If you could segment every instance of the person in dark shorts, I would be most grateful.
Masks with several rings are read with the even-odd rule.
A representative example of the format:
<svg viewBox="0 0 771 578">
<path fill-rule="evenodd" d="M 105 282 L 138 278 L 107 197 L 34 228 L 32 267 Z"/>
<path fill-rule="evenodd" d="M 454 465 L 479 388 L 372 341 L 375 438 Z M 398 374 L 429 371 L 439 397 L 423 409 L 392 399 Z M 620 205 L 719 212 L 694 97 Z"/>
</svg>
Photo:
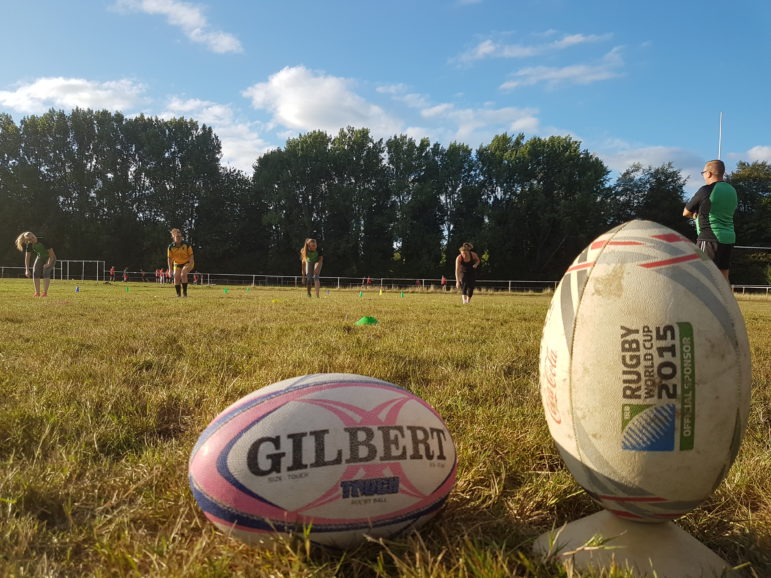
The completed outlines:
<svg viewBox="0 0 771 578">
<path fill-rule="evenodd" d="M 462 304 L 469 304 L 474 293 L 476 278 L 476 270 L 481 262 L 479 257 L 473 250 L 473 245 L 470 243 L 463 243 L 459 250 L 460 253 L 456 259 L 455 266 L 456 287 L 462 290 Z"/>
<path fill-rule="evenodd" d="M 302 249 L 300 250 L 301 260 L 301 274 L 306 287 L 308 297 L 312 296 L 312 287 L 315 286 L 316 297 L 320 298 L 320 274 L 324 259 L 323 251 L 314 238 L 307 238 Z"/>
<path fill-rule="evenodd" d="M 686 204 L 682 216 L 695 219 L 697 231 L 697 245 L 717 266 L 728 282 L 732 249 L 736 241 L 733 218 L 738 204 L 737 192 L 732 186 L 724 181 L 725 166 L 722 160 L 711 160 L 706 163 L 701 173 L 706 184 L 700 188 Z"/>
<path fill-rule="evenodd" d="M 180 229 L 175 228 L 170 231 L 172 239 L 172 243 L 168 246 L 167 253 L 168 271 L 170 275 L 173 270 L 173 280 L 177 297 L 187 297 L 188 281 L 188 273 L 195 267 L 193 248 L 184 240 Z"/>
<path fill-rule="evenodd" d="M 51 241 L 42 237 L 38 237 L 31 232 L 23 232 L 17 238 L 15 244 L 18 250 L 24 253 L 25 257 L 25 276 L 28 277 L 32 276 L 34 287 L 34 297 L 46 297 L 50 283 L 56 260 L 56 256 Z M 34 263 L 30 269 L 31 254 L 35 254 Z M 41 277 L 43 280 L 43 286 L 41 294 Z"/>
</svg>

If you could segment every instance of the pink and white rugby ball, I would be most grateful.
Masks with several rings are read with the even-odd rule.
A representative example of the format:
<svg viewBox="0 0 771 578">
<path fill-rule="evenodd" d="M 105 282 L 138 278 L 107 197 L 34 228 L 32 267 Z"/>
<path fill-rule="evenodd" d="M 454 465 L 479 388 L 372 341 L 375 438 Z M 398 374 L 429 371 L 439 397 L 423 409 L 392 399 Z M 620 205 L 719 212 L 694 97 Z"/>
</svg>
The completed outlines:
<svg viewBox="0 0 771 578">
<path fill-rule="evenodd" d="M 575 260 L 561 280 L 548 311 L 540 351 L 540 389 L 549 429 L 567 466 L 581 486 L 606 509 L 624 518 L 642 521 L 667 521 L 690 511 L 709 496 L 725 476 L 739 449 L 749 412 L 751 373 L 748 341 L 742 315 L 728 284 L 714 264 L 685 237 L 655 222 L 635 220 L 610 230 L 593 241 Z"/>
<path fill-rule="evenodd" d="M 247 543 L 269 546 L 277 536 L 300 533 L 309 528 L 312 542 L 337 547 L 352 547 L 370 537 L 390 537 L 420 525 L 436 514 L 456 482 L 456 454 L 450 434 L 439 415 L 422 399 L 395 385 L 369 377 L 349 374 L 316 374 L 285 380 L 258 390 L 231 405 L 215 418 L 201 435 L 189 459 L 189 481 L 192 492 L 207 518 L 223 531 Z"/>
</svg>

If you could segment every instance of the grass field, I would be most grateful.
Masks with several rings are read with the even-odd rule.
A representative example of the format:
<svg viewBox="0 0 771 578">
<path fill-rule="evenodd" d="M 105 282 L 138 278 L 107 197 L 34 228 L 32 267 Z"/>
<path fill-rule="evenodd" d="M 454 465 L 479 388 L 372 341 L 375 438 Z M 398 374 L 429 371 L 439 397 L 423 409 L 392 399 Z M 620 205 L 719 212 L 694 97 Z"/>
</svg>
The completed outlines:
<svg viewBox="0 0 771 578">
<path fill-rule="evenodd" d="M 33 299 L 31 281 L 1 280 L 0 285 L 0 571 L 0 576 L 403 576 L 427 577 L 576 576 L 552 561 L 542 562 L 530 553 L 532 540 L 553 526 L 599 511 L 562 464 L 545 426 L 538 390 L 538 349 L 549 295 L 480 294 L 466 307 L 455 294 L 390 293 L 335 291 L 310 300 L 300 291 L 192 286 L 190 299 L 176 299 L 170 286 L 81 283 L 54 281 L 47 299 Z M 199 434 L 219 411 L 256 388 L 293 376 L 326 372 L 359 373 L 401 385 L 425 399 L 443 416 L 456 442 L 459 464 L 457 484 L 442 512 L 416 535 L 340 553 L 299 543 L 271 553 L 250 548 L 222 535 L 200 513 L 187 485 L 187 459 Z M 740 300 L 749 331 L 753 357 L 753 397 L 750 422 L 739 457 L 725 481 L 707 502 L 677 523 L 748 576 L 771 576 L 771 299 Z M 378 325 L 354 326 L 361 316 L 375 316 Z"/>
</svg>

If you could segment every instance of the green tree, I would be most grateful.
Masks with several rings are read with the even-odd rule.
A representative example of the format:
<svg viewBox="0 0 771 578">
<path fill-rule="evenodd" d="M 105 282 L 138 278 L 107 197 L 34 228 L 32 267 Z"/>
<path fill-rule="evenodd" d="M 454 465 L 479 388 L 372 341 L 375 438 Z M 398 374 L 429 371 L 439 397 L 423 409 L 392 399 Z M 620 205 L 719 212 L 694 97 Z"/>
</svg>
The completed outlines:
<svg viewBox="0 0 771 578">
<path fill-rule="evenodd" d="M 608 170 L 599 158 L 580 148 L 581 143 L 570 138 L 553 136 L 546 139 L 533 138 L 526 142 L 516 156 L 521 173 L 524 177 L 519 203 L 520 225 L 524 232 L 524 244 L 529 263 L 526 273 L 536 278 L 553 278 L 562 274 L 578 253 L 598 234 L 603 231 L 604 215 L 603 197 L 607 184 Z"/>
<path fill-rule="evenodd" d="M 482 243 L 487 247 L 489 258 L 487 274 L 509 279 L 520 267 L 519 260 L 517 255 L 521 248 L 518 242 L 517 219 L 517 202 L 522 189 L 518 175 L 517 154 L 524 144 L 525 136 L 520 133 L 515 138 L 505 133 L 493 137 L 490 143 L 479 147 L 476 154 L 479 167 L 479 176 L 478 183 L 480 195 L 486 208 L 487 218 Z M 481 245 L 476 241 L 475 246 Z"/>
<path fill-rule="evenodd" d="M 263 224 L 267 229 L 269 244 L 267 263 L 269 270 L 284 274 L 298 274 L 300 270 L 299 251 L 306 237 L 317 237 L 323 245 L 338 242 L 338 232 L 334 222 L 330 224 L 327 205 L 328 190 L 333 180 L 333 155 L 331 151 L 331 138 L 322 131 L 315 131 L 287 141 L 285 147 L 268 152 L 256 161 L 253 182 L 256 195 L 265 199 L 266 207 Z M 332 231 L 326 232 L 330 226 Z"/>
<path fill-rule="evenodd" d="M 446 241 L 444 253 L 442 272 L 450 277 L 454 276 L 454 264 L 460 245 L 464 242 L 473 242 L 477 251 L 482 251 L 484 244 L 482 233 L 485 221 L 486 209 L 482 195 L 482 189 L 479 183 L 479 163 L 468 145 L 452 142 L 440 157 L 440 174 L 439 183 L 443 212 L 446 217 L 443 228 L 443 237 Z"/>
<path fill-rule="evenodd" d="M 599 158 L 580 148 L 580 142 L 568 137 L 533 138 L 525 142 L 522 134 L 514 139 L 505 134 L 494 138 L 490 146 L 481 148 L 479 154 L 485 195 L 490 199 L 490 231 L 489 250 L 491 271 L 504 278 L 515 276 L 538 279 L 559 277 L 572 260 L 588 242 L 603 230 L 605 221 L 603 200 L 607 186 L 608 170 Z"/>
<path fill-rule="evenodd" d="M 674 169 L 672 163 L 667 163 L 655 168 L 650 166 L 644 168 L 641 164 L 635 163 L 622 173 L 610 190 L 608 200 L 610 225 L 614 226 L 633 219 L 641 219 L 650 220 L 666 226 L 685 235 L 692 235 L 693 226 L 681 215 L 685 204 L 684 193 L 685 180 L 678 170 Z"/>
<path fill-rule="evenodd" d="M 439 158 L 442 153 L 440 145 L 431 145 L 427 137 L 418 142 L 404 134 L 390 138 L 386 143 L 387 157 L 386 169 L 396 212 L 395 239 L 399 257 L 395 270 L 398 274 L 412 276 L 432 276 L 437 274 L 441 260 L 443 215 L 439 188 L 437 184 L 439 173 Z"/>
<path fill-rule="evenodd" d="M 20 159 L 21 133 L 19 128 L 8 114 L 0 114 L 0 208 L 0 230 L 14 237 L 25 230 L 23 227 L 30 226 L 32 213 L 31 206 L 28 198 L 22 191 L 18 178 Z M 0 263 L 8 263 L 19 262 L 19 257 L 15 247 L 5 239 L 0 248 Z"/>
<path fill-rule="evenodd" d="M 734 172 L 727 176 L 726 180 L 736 188 L 739 199 L 739 205 L 734 219 L 738 246 L 771 247 L 771 165 L 766 162 L 747 163 L 740 160 Z M 764 250 L 734 249 L 731 270 L 732 282 L 747 284 L 771 284 L 771 252 Z"/>
<path fill-rule="evenodd" d="M 741 161 L 737 163 L 736 170 L 725 179 L 736 188 L 739 198 L 739 204 L 735 217 L 735 224 L 737 235 L 741 245 L 761 246 L 771 246 L 771 165 L 767 162 L 758 162 L 748 163 Z"/>
<path fill-rule="evenodd" d="M 230 168 L 221 170 L 219 178 L 204 190 L 199 202 L 195 233 L 197 243 L 195 249 L 197 270 L 213 273 L 237 273 L 246 272 L 267 273 L 260 258 L 267 254 L 268 236 L 261 224 L 265 209 L 261 199 L 255 195 L 251 179 L 240 171 Z"/>
<path fill-rule="evenodd" d="M 20 157 L 17 167 L 18 180 L 15 182 L 20 194 L 28 201 L 24 224 L 20 224 L 22 230 L 30 230 L 39 235 L 48 237 L 56 243 L 57 255 L 61 258 L 67 256 L 66 237 L 67 223 L 63 216 L 59 200 L 68 196 L 67 165 L 66 153 L 69 147 L 69 131 L 67 118 L 64 113 L 52 110 L 43 115 L 26 117 L 20 123 Z"/>
<path fill-rule="evenodd" d="M 328 247 L 325 265 L 331 273 L 353 276 L 387 273 L 393 250 L 393 235 L 392 230 L 393 214 L 390 193 L 387 186 L 383 164 L 384 148 L 382 140 L 374 141 L 367 129 L 356 129 L 348 127 L 339 132 L 331 144 L 334 157 L 333 183 L 329 192 L 329 204 L 324 226 Z"/>
</svg>

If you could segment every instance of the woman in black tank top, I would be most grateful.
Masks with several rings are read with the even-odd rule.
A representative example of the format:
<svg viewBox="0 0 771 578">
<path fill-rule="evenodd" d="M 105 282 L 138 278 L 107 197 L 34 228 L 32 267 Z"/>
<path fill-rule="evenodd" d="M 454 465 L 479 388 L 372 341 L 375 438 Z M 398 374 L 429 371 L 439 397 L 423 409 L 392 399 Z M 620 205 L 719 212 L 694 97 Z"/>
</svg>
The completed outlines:
<svg viewBox="0 0 771 578">
<path fill-rule="evenodd" d="M 456 259 L 455 269 L 456 283 L 456 287 L 462 290 L 462 304 L 469 304 L 474 292 L 476 277 L 476 270 L 481 262 L 478 256 L 473 250 L 473 245 L 470 243 L 465 243 L 459 249 L 460 253 Z"/>
</svg>

